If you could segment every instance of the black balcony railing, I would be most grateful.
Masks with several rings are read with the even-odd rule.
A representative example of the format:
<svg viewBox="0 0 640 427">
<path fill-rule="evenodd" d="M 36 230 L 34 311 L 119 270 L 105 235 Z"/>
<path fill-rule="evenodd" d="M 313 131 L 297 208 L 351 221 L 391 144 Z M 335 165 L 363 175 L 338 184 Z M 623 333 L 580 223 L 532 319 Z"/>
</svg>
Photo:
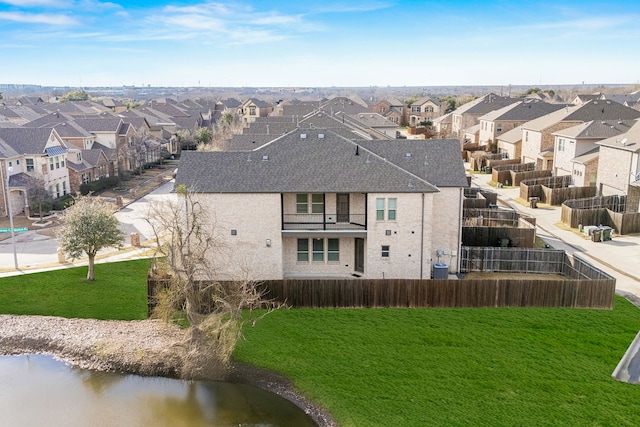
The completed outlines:
<svg viewBox="0 0 640 427">
<path fill-rule="evenodd" d="M 325 214 L 283 214 L 282 230 L 366 230 L 366 214 Z"/>
</svg>

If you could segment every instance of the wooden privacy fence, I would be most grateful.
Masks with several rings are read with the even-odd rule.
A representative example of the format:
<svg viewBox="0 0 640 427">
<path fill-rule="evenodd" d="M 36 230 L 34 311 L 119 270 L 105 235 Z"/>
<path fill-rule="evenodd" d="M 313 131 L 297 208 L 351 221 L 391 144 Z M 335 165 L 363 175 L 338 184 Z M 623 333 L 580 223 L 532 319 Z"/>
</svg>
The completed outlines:
<svg viewBox="0 0 640 427">
<path fill-rule="evenodd" d="M 463 272 L 486 271 L 507 273 L 500 277 L 456 280 L 366 279 L 298 279 L 265 281 L 258 284 L 268 299 L 284 303 L 292 307 L 333 308 L 344 307 L 358 308 L 367 307 L 559 307 L 612 309 L 615 290 L 615 279 L 577 257 L 569 257 L 562 251 L 553 250 L 462 247 L 461 260 L 464 266 Z M 148 295 L 149 309 L 152 309 L 159 291 L 168 285 L 166 280 L 156 280 L 148 276 Z M 552 279 L 536 276 L 525 278 L 521 276 L 509 276 L 508 272 L 529 273 L 552 273 L 564 277 Z"/>
<path fill-rule="evenodd" d="M 501 160 L 506 158 L 506 154 L 502 153 L 493 153 L 485 151 L 474 151 L 469 156 L 470 169 L 476 171 L 481 170 L 486 165 L 488 161 Z"/>
<path fill-rule="evenodd" d="M 527 200 L 531 197 L 539 197 L 541 202 L 548 203 L 544 199 L 544 194 L 542 190 L 543 185 L 551 188 L 564 187 L 568 187 L 572 182 L 572 177 L 568 175 L 563 176 L 554 176 L 541 178 L 527 179 L 520 182 L 520 199 Z"/>
<path fill-rule="evenodd" d="M 612 195 L 610 196 L 593 197 L 567 200 L 562 204 L 561 221 L 565 224 L 573 228 L 590 225 L 605 225 L 613 228 L 620 234 L 627 234 L 640 232 L 640 214 L 636 212 L 627 212 L 627 196 Z"/>
<path fill-rule="evenodd" d="M 487 208 L 491 205 L 497 205 L 497 193 L 479 188 L 480 187 L 470 187 L 464 189 L 464 193 L 463 208 Z"/>
<path fill-rule="evenodd" d="M 529 179 L 547 177 L 551 176 L 551 170 L 535 170 L 535 163 L 520 163 L 520 164 L 496 166 L 497 167 L 492 168 L 492 181 L 498 183 L 505 185 L 519 186 L 521 181 Z"/>
<path fill-rule="evenodd" d="M 286 303 L 293 307 L 322 308 L 392 308 L 458 308 L 503 307 L 555 307 L 611 309 L 613 305 L 613 295 L 616 283 L 603 280 L 587 281 L 582 280 L 562 281 L 539 279 L 504 278 L 506 279 L 438 280 L 392 280 L 388 279 L 372 280 L 290 280 L 268 281 L 263 284 L 267 290 L 267 296 Z"/>
</svg>

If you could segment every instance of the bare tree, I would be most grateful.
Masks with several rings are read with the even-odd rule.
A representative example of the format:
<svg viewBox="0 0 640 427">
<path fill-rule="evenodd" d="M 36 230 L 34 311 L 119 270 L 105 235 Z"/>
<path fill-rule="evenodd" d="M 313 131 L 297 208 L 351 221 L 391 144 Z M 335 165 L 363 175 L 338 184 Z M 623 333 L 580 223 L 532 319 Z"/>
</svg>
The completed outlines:
<svg viewBox="0 0 640 427">
<path fill-rule="evenodd" d="M 41 222 L 45 213 L 49 213 L 53 205 L 53 197 L 46 189 L 44 180 L 39 178 L 30 177 L 31 185 L 27 192 L 27 199 L 32 213 L 37 212 Z"/>
<path fill-rule="evenodd" d="M 155 273 L 166 280 L 167 286 L 158 296 L 154 316 L 170 321 L 185 316 L 190 328 L 183 366 L 183 377 L 194 378 L 202 377 L 223 379 L 227 371 L 231 356 L 241 335 L 242 326 L 247 320 L 254 321 L 253 310 L 259 308 L 267 308 L 263 315 L 279 306 L 273 302 L 266 300 L 258 283 L 247 279 L 247 272 L 239 267 L 239 279 L 220 282 L 216 274 L 220 265 L 225 262 L 225 247 L 216 232 L 215 220 L 198 200 L 198 194 L 187 191 L 183 186 L 178 186 L 176 200 L 151 204 L 146 218 L 154 232 L 159 255 L 156 259 Z"/>
<path fill-rule="evenodd" d="M 211 136 L 208 143 L 198 145 L 198 150 L 203 151 L 222 151 L 227 150 L 229 146 L 229 142 L 232 138 L 234 134 L 241 134 L 244 126 L 241 119 L 237 114 L 225 113 L 218 119 L 211 132 Z"/>
</svg>

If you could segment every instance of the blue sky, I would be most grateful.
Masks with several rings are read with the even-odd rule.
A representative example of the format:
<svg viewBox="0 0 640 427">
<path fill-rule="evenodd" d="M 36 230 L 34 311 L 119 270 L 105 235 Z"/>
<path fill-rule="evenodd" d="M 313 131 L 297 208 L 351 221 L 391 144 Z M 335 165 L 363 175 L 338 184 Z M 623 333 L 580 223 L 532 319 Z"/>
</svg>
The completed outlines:
<svg viewBox="0 0 640 427">
<path fill-rule="evenodd" d="M 640 2 L 614 1 L 433 1 L 393 0 L 256 1 L 190 1 L 0 0 L 0 83 L 12 83 L 69 86 L 356 86 L 519 85 L 635 83 L 640 82 Z"/>
</svg>

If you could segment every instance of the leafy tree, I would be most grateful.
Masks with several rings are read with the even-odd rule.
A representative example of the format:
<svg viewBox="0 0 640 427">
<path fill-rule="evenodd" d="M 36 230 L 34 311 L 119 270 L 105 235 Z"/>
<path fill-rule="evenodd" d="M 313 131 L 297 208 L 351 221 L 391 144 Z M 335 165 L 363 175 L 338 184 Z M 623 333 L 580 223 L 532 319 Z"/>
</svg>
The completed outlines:
<svg viewBox="0 0 640 427">
<path fill-rule="evenodd" d="M 43 216 L 51 210 L 53 203 L 53 198 L 49 192 L 45 188 L 43 180 L 37 180 L 31 188 L 27 192 L 27 199 L 32 212 L 37 212 L 39 216 L 40 220 L 42 220 Z"/>
<path fill-rule="evenodd" d="M 119 221 L 113 214 L 113 208 L 101 199 L 88 196 L 81 196 L 75 199 L 74 204 L 66 209 L 61 216 L 62 225 L 59 230 L 58 237 L 62 250 L 74 259 L 86 253 L 89 261 L 88 266 L 87 280 L 94 281 L 94 263 L 96 254 L 102 249 L 109 247 L 121 248 L 125 233 L 119 227 Z"/>
<path fill-rule="evenodd" d="M 415 95 L 413 95 L 405 100 L 405 104 L 408 106 L 409 106 L 415 102 L 419 99 L 419 96 L 414 94 Z"/>
<path fill-rule="evenodd" d="M 245 279 L 221 282 L 216 278 L 215 273 L 224 261 L 225 248 L 216 234 L 215 221 L 200 201 L 197 194 L 187 191 L 183 184 L 176 188 L 177 199 L 151 204 L 146 219 L 153 229 L 159 254 L 153 272 L 167 283 L 166 289 L 159 293 L 153 315 L 170 322 L 184 315 L 189 325 L 189 336 L 186 342 L 182 371 L 182 376 L 188 378 L 203 377 L 221 379 L 225 377 L 235 345 L 241 337 L 242 324 L 253 315 L 242 315 L 262 306 L 268 308 L 267 313 L 278 306 L 263 298 L 263 293 L 256 282 Z"/>
<path fill-rule="evenodd" d="M 440 98 L 440 100 L 441 104 L 445 106 L 445 113 L 453 112 L 456 108 L 457 104 L 456 98 L 452 96 L 447 96 Z"/>
<path fill-rule="evenodd" d="M 212 133 L 210 129 L 205 127 L 201 127 L 196 130 L 194 136 L 195 141 L 199 144 L 207 144 L 211 142 L 212 138 Z"/>
<path fill-rule="evenodd" d="M 77 90 L 71 91 L 63 95 L 60 99 L 61 102 L 74 101 L 85 101 L 89 99 L 89 94 L 80 88 L 79 90 Z"/>
</svg>

